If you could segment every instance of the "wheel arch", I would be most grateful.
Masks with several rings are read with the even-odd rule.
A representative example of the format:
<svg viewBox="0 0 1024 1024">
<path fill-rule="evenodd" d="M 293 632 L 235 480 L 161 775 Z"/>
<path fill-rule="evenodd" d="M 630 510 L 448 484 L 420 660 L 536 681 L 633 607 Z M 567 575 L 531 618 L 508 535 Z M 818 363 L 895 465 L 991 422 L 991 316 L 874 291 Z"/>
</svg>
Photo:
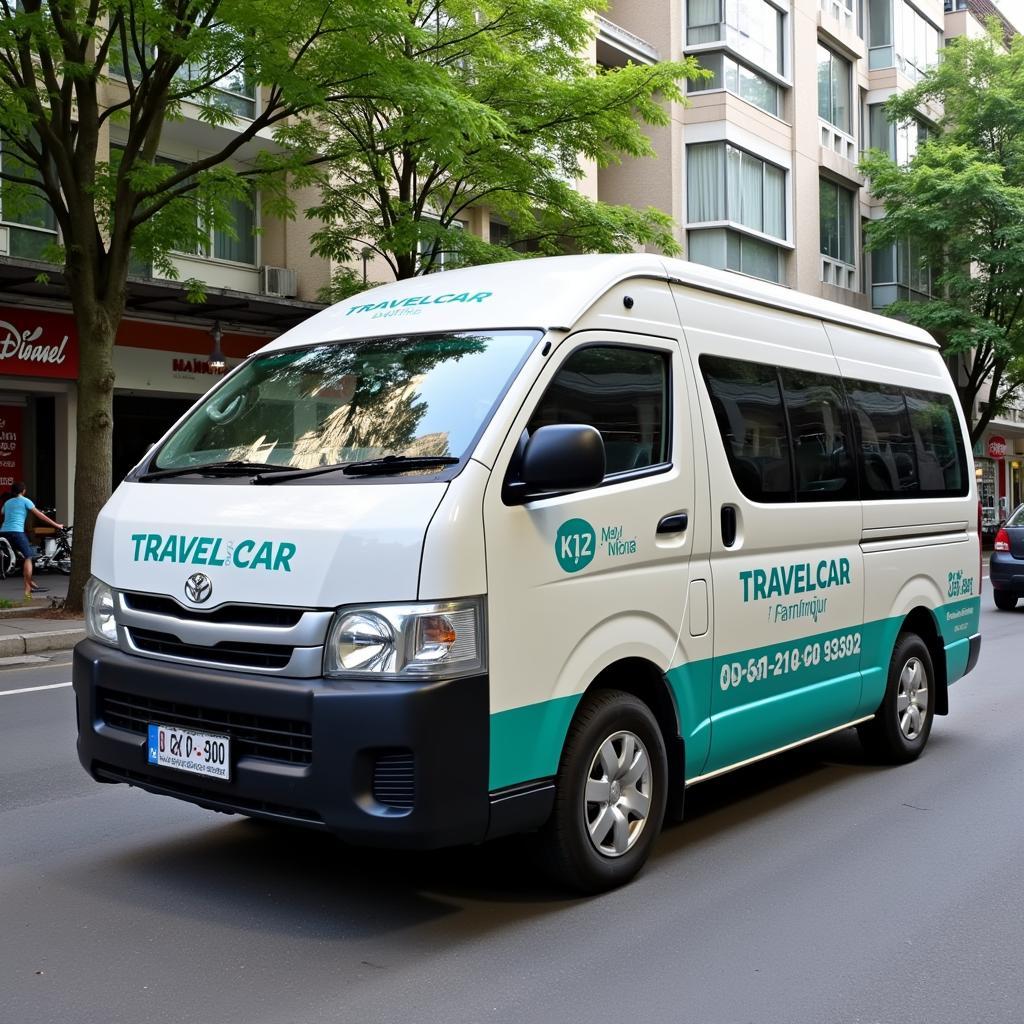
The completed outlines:
<svg viewBox="0 0 1024 1024">
<path fill-rule="evenodd" d="M 654 715 L 664 740 L 667 755 L 669 786 L 666 816 L 669 820 L 679 820 L 682 816 L 685 787 L 685 745 L 681 733 L 679 714 L 672 692 L 663 672 L 656 664 L 642 657 L 624 657 L 603 668 L 586 689 L 584 695 L 600 690 L 615 689 L 628 693 L 645 703 Z"/>
<path fill-rule="evenodd" d="M 935 715 L 948 715 L 948 678 L 945 648 L 940 635 L 934 612 L 920 605 L 911 610 L 905 617 L 901 626 L 900 633 L 913 633 L 919 636 L 927 647 L 931 656 L 935 677 Z"/>
</svg>

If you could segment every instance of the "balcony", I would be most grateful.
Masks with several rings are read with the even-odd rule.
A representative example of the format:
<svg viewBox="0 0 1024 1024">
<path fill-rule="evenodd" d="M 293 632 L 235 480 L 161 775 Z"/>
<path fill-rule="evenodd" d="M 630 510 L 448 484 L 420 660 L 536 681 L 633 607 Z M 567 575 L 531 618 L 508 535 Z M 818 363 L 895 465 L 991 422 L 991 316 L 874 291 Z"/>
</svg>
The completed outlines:
<svg viewBox="0 0 1024 1024">
<path fill-rule="evenodd" d="M 597 41 L 597 63 L 604 67 L 622 67 L 629 63 L 641 65 L 651 65 L 659 62 L 661 58 L 657 48 L 647 41 L 631 33 L 607 19 L 599 15 L 597 19 L 598 30 Z"/>
</svg>

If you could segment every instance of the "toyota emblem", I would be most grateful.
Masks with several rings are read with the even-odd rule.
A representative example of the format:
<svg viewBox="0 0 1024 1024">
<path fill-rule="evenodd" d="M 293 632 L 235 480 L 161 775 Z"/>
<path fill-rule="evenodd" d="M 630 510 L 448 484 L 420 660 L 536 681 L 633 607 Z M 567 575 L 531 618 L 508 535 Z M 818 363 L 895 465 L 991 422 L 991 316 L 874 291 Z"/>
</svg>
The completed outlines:
<svg viewBox="0 0 1024 1024">
<path fill-rule="evenodd" d="M 191 601 L 198 604 L 206 602 L 212 594 L 212 582 L 209 577 L 202 573 L 195 573 L 186 580 L 185 587 L 185 594 Z"/>
</svg>

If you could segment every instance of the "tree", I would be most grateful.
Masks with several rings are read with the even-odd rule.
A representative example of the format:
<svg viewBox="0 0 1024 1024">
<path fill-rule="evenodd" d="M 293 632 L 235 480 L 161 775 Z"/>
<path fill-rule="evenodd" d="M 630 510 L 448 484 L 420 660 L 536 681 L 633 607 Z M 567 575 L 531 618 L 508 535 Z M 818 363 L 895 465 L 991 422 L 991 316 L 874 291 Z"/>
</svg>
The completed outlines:
<svg viewBox="0 0 1024 1024">
<path fill-rule="evenodd" d="M 928 302 L 897 301 L 886 311 L 925 328 L 939 340 L 945 354 L 956 356 L 964 368 L 956 387 L 975 443 L 982 437 L 993 415 L 1014 401 L 1024 391 L 1024 39 L 1017 35 L 1005 46 L 999 25 L 992 25 L 986 39 L 957 39 L 945 49 L 942 60 L 912 89 L 891 98 L 885 106 L 889 123 L 906 124 L 925 102 L 939 103 L 944 111 L 935 136 L 921 146 L 909 164 L 901 167 L 885 154 L 873 150 L 861 163 L 875 197 L 884 202 L 885 218 L 869 222 L 868 249 L 897 245 L 919 249 L 924 267 L 932 272 L 934 297 Z M 989 404 L 976 416 L 978 398 L 988 386 Z"/>
<path fill-rule="evenodd" d="M 572 186 L 582 176 L 581 157 L 603 166 L 619 158 L 655 155 L 642 126 L 668 123 L 668 102 L 683 102 L 679 82 L 704 75 L 693 59 L 604 71 L 587 60 L 602 0 L 409 0 L 408 17 L 399 30 L 380 34 L 378 44 L 392 65 L 403 68 L 397 88 L 385 96 L 361 97 L 333 104 L 325 113 L 319 147 L 332 158 L 318 207 L 307 212 L 327 225 L 313 236 L 318 253 L 343 261 L 359 256 L 365 246 L 380 256 L 399 280 L 446 267 L 514 258 L 524 252 L 625 251 L 648 243 L 667 253 L 679 252 L 669 215 L 652 208 L 641 210 L 591 201 Z M 509 230 L 498 245 L 461 229 L 460 219 L 473 206 L 487 206 Z M 340 289 L 351 290 L 351 279 L 338 281 Z"/>
<path fill-rule="evenodd" d="M 0 176 L 6 204 L 49 203 L 60 228 L 63 248 L 48 254 L 63 270 L 80 339 L 81 369 L 78 383 L 75 556 L 68 603 L 77 608 L 88 573 L 95 520 L 110 491 L 114 338 L 124 310 L 130 259 L 139 257 L 173 277 L 170 251 L 194 249 L 211 227 L 231 231 L 230 201 L 248 197 L 251 178 L 263 177 L 264 207 L 281 215 L 292 213 L 283 182 L 284 171 L 300 174 L 316 157 L 295 147 L 268 149 L 239 169 L 229 163 L 293 119 L 370 88 L 380 92 L 390 72 L 371 43 L 374 32 L 392 30 L 405 5 L 399 0 L 221 0 L 0 0 Z M 210 153 L 187 163 L 175 164 L 157 158 L 164 124 L 188 113 L 214 128 L 236 121 L 217 85 L 241 77 L 263 87 L 260 108 L 231 133 L 210 132 Z M 105 133 L 115 125 L 120 147 L 107 159 Z"/>
</svg>

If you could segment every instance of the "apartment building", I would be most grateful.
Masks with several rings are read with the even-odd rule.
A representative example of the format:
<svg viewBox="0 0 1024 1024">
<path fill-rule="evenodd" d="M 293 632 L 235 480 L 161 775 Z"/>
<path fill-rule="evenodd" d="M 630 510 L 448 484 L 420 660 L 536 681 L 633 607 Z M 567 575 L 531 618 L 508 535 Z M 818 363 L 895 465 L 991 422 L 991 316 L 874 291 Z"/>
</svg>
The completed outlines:
<svg viewBox="0 0 1024 1024">
<path fill-rule="evenodd" d="M 127 310 L 116 340 L 113 455 L 115 482 L 226 369 L 322 307 L 316 296 L 330 278 L 331 265 L 311 254 L 310 235 L 315 227 L 303 218 L 283 222 L 264 210 L 257 186 L 251 204 L 236 202 L 232 211 L 235 233 L 213 230 L 196 251 L 173 254 L 176 279 L 142 264 L 133 265 L 128 286 Z M 79 341 L 62 276 L 42 260 L 47 245 L 60 240 L 53 212 L 41 201 L 30 210 L 0 210 L 0 492 L 16 479 L 25 479 L 36 503 L 55 506 L 64 521 L 73 519 Z M 182 119 L 167 121 L 158 158 L 172 163 L 192 160 L 217 151 L 260 110 L 261 91 L 239 74 L 221 82 L 220 101 L 235 115 L 235 123 L 214 127 L 200 120 L 198 108 L 185 107 Z M 113 118 L 102 140 L 99 160 L 115 159 L 124 134 Z M 272 141 L 267 131 L 237 152 L 237 167 L 248 167 Z M 103 99 L 110 106 L 125 94 L 113 63 Z M 186 282 L 194 278 L 205 283 L 205 301 L 188 302 Z M 312 204 L 315 196 L 295 196 L 300 209 Z M 0 162 L 16 159 L 0 145 Z"/>
</svg>

